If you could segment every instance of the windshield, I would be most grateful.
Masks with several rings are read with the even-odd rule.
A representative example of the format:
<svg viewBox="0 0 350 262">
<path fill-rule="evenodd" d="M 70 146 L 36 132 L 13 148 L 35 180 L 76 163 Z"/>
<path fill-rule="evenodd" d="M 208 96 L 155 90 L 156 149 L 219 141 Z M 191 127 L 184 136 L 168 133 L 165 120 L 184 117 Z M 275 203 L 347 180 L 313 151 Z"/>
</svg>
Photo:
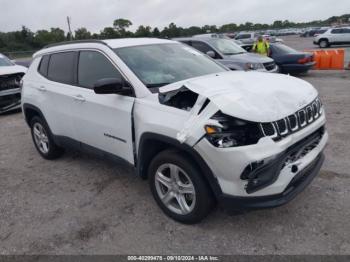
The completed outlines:
<svg viewBox="0 0 350 262">
<path fill-rule="evenodd" d="M 278 50 L 278 52 L 285 54 L 294 54 L 301 53 L 296 50 L 290 47 L 283 44 L 277 44 L 273 46 Z"/>
<path fill-rule="evenodd" d="M 12 60 L 10 60 L 6 57 L 0 54 L 0 66 L 11 66 L 15 64 L 10 61 Z"/>
<path fill-rule="evenodd" d="M 148 88 L 165 86 L 164 85 L 199 76 L 226 71 L 226 69 L 199 52 L 182 44 L 172 43 L 170 44 L 159 44 L 139 46 L 128 47 L 113 49 L 116 53 L 137 76 Z"/>
<path fill-rule="evenodd" d="M 212 45 L 220 52 L 225 55 L 233 55 L 242 53 L 246 53 L 246 51 L 241 47 L 235 43 L 233 42 L 235 41 L 224 39 L 211 39 L 207 41 Z"/>
</svg>

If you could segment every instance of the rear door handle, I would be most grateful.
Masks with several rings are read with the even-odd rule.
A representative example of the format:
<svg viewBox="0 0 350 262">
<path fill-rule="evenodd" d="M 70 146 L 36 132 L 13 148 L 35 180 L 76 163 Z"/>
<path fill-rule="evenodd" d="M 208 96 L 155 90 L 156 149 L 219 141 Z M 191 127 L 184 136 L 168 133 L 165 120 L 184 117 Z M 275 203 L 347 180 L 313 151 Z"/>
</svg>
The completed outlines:
<svg viewBox="0 0 350 262">
<path fill-rule="evenodd" d="M 73 97 L 73 98 L 75 101 L 84 102 L 87 100 L 81 95 L 76 95 L 74 96 Z"/>
<path fill-rule="evenodd" d="M 37 90 L 43 92 L 47 91 L 46 90 L 46 87 L 42 86 L 37 87 Z"/>
</svg>

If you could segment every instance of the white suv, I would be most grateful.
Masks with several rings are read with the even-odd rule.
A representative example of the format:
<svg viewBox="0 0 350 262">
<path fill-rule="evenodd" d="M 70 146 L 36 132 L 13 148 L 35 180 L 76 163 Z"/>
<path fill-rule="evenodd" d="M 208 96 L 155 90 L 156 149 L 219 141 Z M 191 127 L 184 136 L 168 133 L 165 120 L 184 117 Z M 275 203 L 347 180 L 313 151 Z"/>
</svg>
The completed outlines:
<svg viewBox="0 0 350 262">
<path fill-rule="evenodd" d="M 34 144 L 43 158 L 52 159 L 59 157 L 63 152 L 63 148 L 74 147 L 91 149 L 106 156 L 111 156 L 129 163 L 142 178 L 148 178 L 154 198 L 163 211 L 175 220 L 185 223 L 194 223 L 203 219 L 217 202 L 228 208 L 236 210 L 279 206 L 292 199 L 310 183 L 319 171 L 324 159 L 323 152 L 328 137 L 325 127 L 325 116 L 317 91 L 308 83 L 290 76 L 253 72 L 233 72 L 192 48 L 174 41 L 155 39 L 139 39 L 70 42 L 48 47 L 34 54 L 33 61 L 24 79 L 22 101 L 24 116 L 31 129 Z"/>
<path fill-rule="evenodd" d="M 330 45 L 335 45 L 350 44 L 350 27 L 346 27 L 342 28 L 333 28 L 329 29 L 325 32 L 324 33 L 319 35 L 314 38 L 314 45 L 318 45 L 322 48 L 326 48 L 332 46 Z"/>
</svg>

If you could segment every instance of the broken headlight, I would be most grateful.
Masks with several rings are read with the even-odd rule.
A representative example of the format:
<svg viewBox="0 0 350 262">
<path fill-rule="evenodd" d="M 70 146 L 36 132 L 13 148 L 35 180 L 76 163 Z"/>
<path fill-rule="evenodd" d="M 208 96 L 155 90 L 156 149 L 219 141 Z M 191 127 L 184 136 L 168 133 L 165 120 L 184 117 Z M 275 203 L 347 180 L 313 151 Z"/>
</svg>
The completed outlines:
<svg viewBox="0 0 350 262">
<path fill-rule="evenodd" d="M 232 117 L 219 112 L 210 119 L 218 121 L 221 126 L 211 125 L 206 125 L 205 128 L 206 133 L 206 137 L 210 143 L 216 147 L 223 148 L 235 147 L 256 144 L 263 135 L 259 127 L 258 123 L 243 120 Z"/>
</svg>

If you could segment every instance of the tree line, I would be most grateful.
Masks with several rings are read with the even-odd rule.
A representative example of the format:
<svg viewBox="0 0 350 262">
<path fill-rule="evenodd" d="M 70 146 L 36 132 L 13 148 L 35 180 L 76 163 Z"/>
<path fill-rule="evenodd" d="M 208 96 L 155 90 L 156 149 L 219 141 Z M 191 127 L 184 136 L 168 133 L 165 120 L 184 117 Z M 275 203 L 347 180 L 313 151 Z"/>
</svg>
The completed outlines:
<svg viewBox="0 0 350 262">
<path fill-rule="evenodd" d="M 0 32 L 0 52 L 4 53 L 18 51 L 35 50 L 39 49 L 49 44 L 68 40 L 99 39 L 119 38 L 130 37 L 147 37 L 170 38 L 185 36 L 191 36 L 197 34 L 222 32 L 223 33 L 252 30 L 282 29 L 285 28 L 300 28 L 312 26 L 327 26 L 341 21 L 348 22 L 350 18 L 350 14 L 339 16 L 334 16 L 324 20 L 320 20 L 302 23 L 297 23 L 286 20 L 282 21 L 281 20 L 275 21 L 271 24 L 264 24 L 247 22 L 243 24 L 237 24 L 233 23 L 225 24 L 219 27 L 215 25 L 205 25 L 201 27 L 195 26 L 191 26 L 186 28 L 178 27 L 175 23 L 171 23 L 161 30 L 158 27 L 152 28 L 150 26 L 140 25 L 134 33 L 128 29 L 133 25 L 130 20 L 121 18 L 114 21 L 112 26 L 106 27 L 98 33 L 91 33 L 84 27 L 76 29 L 72 36 L 60 28 L 52 28 L 49 30 L 40 30 L 33 32 L 28 28 L 23 25 L 20 31 L 6 32 Z"/>
</svg>

